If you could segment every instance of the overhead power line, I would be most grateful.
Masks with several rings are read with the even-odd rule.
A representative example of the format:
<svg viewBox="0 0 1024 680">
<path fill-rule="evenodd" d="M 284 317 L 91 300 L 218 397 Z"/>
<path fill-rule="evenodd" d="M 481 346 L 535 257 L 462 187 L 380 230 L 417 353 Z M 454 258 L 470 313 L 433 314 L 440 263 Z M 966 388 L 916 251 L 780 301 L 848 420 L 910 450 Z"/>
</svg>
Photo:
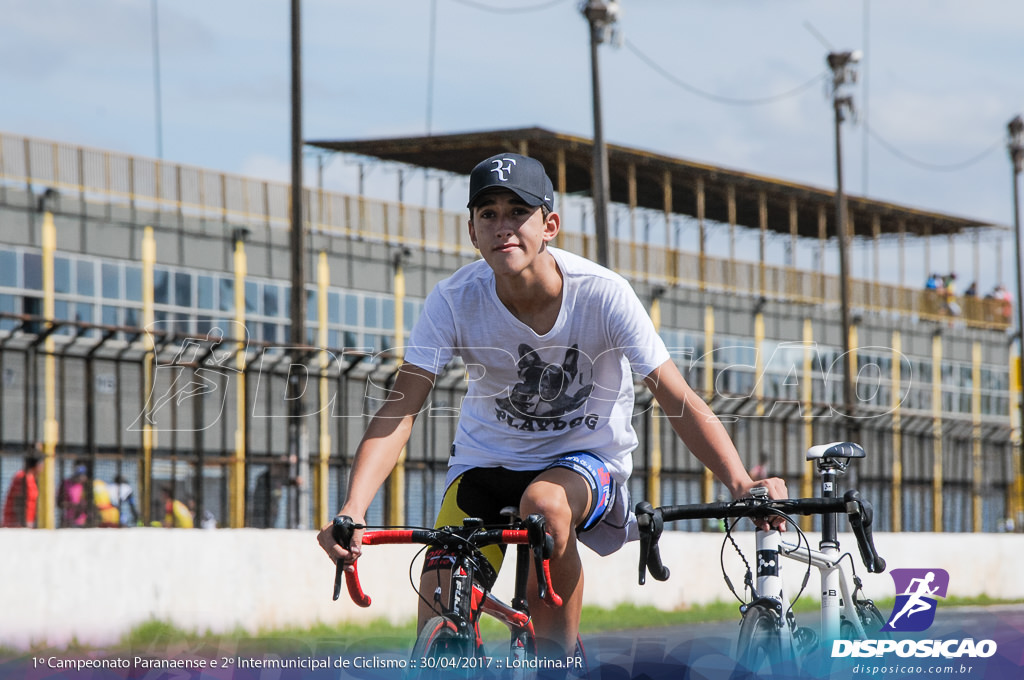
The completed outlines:
<svg viewBox="0 0 1024 680">
<path fill-rule="evenodd" d="M 723 96 L 708 92 L 683 81 L 669 72 L 644 53 L 632 42 L 627 39 L 623 42 L 631 52 L 660 75 L 679 87 L 693 94 L 718 103 L 736 106 L 753 106 L 769 104 L 789 98 L 800 94 L 811 87 L 820 83 L 826 78 L 828 72 L 824 71 L 802 85 L 785 92 L 770 96 L 754 98 L 742 98 Z"/>
<path fill-rule="evenodd" d="M 865 123 L 864 127 L 868 135 L 888 151 L 902 160 L 919 168 L 932 171 L 948 172 L 962 170 L 979 162 L 995 150 L 1003 145 L 1004 139 L 998 139 L 983 151 L 963 161 L 947 164 L 939 164 L 922 161 L 905 153 L 884 139 Z"/>
<path fill-rule="evenodd" d="M 565 4 L 565 0 L 554 0 L 524 7 L 498 7 L 471 0 L 453 0 L 453 1 L 479 10 L 501 14 L 509 14 L 526 13 L 543 10 L 547 9 L 560 4 Z"/>
</svg>

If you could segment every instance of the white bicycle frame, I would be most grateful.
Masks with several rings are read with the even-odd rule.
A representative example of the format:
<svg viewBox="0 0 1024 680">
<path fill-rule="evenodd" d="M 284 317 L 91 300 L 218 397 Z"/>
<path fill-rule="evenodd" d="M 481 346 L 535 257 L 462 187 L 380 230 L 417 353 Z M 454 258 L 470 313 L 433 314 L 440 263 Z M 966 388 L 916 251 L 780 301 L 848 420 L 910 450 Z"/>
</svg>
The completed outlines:
<svg viewBox="0 0 1024 680">
<path fill-rule="evenodd" d="M 852 625 L 857 638 L 864 639 L 866 635 L 852 597 L 849 580 L 840 563 L 844 553 L 840 552 L 834 515 L 822 515 L 822 539 L 817 550 L 804 543 L 793 544 L 782 540 L 779 531 L 756 531 L 758 565 L 756 582 L 758 595 L 781 602 L 784 635 L 783 645 L 793 648 L 792 623 L 787 616 L 791 605 L 783 588 L 780 556 L 817 569 L 820 575 L 821 612 L 819 642 L 824 646 L 831 646 L 832 642 L 840 638 L 843 618 Z M 863 449 L 838 442 L 811 447 L 806 454 L 807 461 L 816 461 L 817 470 L 822 477 L 822 497 L 834 497 L 837 475 L 845 471 L 849 458 L 828 458 L 828 452 L 839 448 L 842 453 L 863 457 Z M 775 564 L 774 569 L 761 563 L 773 560 Z"/>
<path fill-rule="evenodd" d="M 794 644 L 792 631 L 786 616 L 792 603 L 783 589 L 782 556 L 799 564 L 817 569 L 820 575 L 821 595 L 820 642 L 822 646 L 830 647 L 833 641 L 841 637 L 841 623 L 844 618 L 853 625 L 856 636 L 862 639 L 867 636 L 857 614 L 849 579 L 840 562 L 842 555 L 837 545 L 833 546 L 824 545 L 816 549 L 782 540 L 780 532 L 756 530 L 757 560 L 758 560 L 756 586 L 759 595 L 777 601 L 781 606 L 783 624 L 781 633 L 784 647 L 791 648 Z"/>
</svg>

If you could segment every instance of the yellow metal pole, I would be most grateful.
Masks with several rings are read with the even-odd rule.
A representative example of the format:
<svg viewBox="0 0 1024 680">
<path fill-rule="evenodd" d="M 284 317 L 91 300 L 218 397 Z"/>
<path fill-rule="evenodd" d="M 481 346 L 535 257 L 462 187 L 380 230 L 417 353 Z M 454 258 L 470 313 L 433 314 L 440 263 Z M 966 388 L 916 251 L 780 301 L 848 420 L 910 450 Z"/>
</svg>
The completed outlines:
<svg viewBox="0 0 1024 680">
<path fill-rule="evenodd" d="M 713 398 L 715 390 L 714 383 L 714 350 L 715 316 L 713 305 L 706 305 L 704 316 L 704 386 L 705 400 L 710 403 Z M 713 501 L 714 485 L 714 477 L 709 469 L 705 469 L 703 478 L 702 501 L 706 503 Z"/>
<path fill-rule="evenodd" d="M 1011 425 L 1013 486 L 1010 491 L 1007 505 L 1009 509 L 1008 514 L 1012 518 L 1017 529 L 1024 528 L 1024 472 L 1021 465 L 1022 437 L 1019 400 L 1022 388 L 1020 380 L 1020 354 L 1011 355 L 1009 378 L 1010 411 L 1009 418 Z"/>
<path fill-rule="evenodd" d="M 56 451 L 59 435 L 59 429 L 56 417 L 56 385 L 55 342 L 51 332 L 44 342 L 44 414 L 42 447 L 43 465 L 37 524 L 39 528 L 54 529 L 56 525 Z M 55 223 L 52 212 L 48 210 L 43 215 L 42 231 L 43 315 L 49 328 L 54 319 L 55 301 L 54 268 L 54 258 L 57 240 Z"/>
<path fill-rule="evenodd" d="M 892 470 L 893 495 L 892 500 L 892 531 L 898 533 L 902 530 L 902 493 L 903 465 L 902 454 L 901 409 L 902 377 L 901 373 L 902 343 L 901 333 L 897 330 L 892 333 L 892 405 L 893 409 L 892 430 L 893 453 Z"/>
<path fill-rule="evenodd" d="M 389 478 L 388 509 L 388 521 L 393 524 L 403 524 L 405 515 L 404 493 L 405 489 L 405 465 L 407 457 L 407 448 L 403 447 L 396 465 Z M 404 324 L 404 311 L 405 281 L 402 254 L 397 254 L 394 260 L 394 269 L 393 284 L 395 307 L 394 350 L 399 367 L 403 360 L 404 330 L 399 324 Z"/>
<path fill-rule="evenodd" d="M 858 375 L 859 367 L 858 353 L 859 337 L 858 324 L 855 322 L 850 324 L 848 339 L 850 351 L 850 372 L 851 380 L 854 380 L 854 388 L 853 393 L 855 399 L 856 397 L 856 376 Z"/>
<path fill-rule="evenodd" d="M 940 333 L 934 333 L 932 341 L 932 404 L 933 426 L 932 430 L 933 440 L 933 531 L 938 532 L 943 531 L 943 503 L 942 488 L 943 484 L 942 441 L 942 398 L 941 365 L 943 356 L 942 337 Z"/>
<path fill-rule="evenodd" d="M 152 422 L 152 396 L 154 392 L 154 360 L 155 344 L 152 333 L 155 318 L 154 305 L 154 269 L 156 258 L 156 246 L 153 227 L 146 226 L 143 233 L 142 248 L 142 314 L 143 326 L 147 331 L 143 337 L 145 351 L 142 368 L 143 378 L 143 389 L 146 401 L 144 408 L 142 427 L 142 472 L 140 481 L 142 506 L 141 517 L 144 524 L 148 525 L 151 520 L 151 510 L 153 498 L 152 470 L 153 457 L 156 435 Z"/>
<path fill-rule="evenodd" d="M 647 479 L 647 500 L 655 506 L 660 505 L 661 474 L 663 463 L 663 454 L 661 444 L 661 412 L 657 403 L 652 400 L 650 412 L 651 424 L 651 442 L 649 467 Z M 650 310 L 650 316 L 656 331 L 660 332 L 661 326 L 661 300 L 656 295 L 652 300 Z"/>
<path fill-rule="evenodd" d="M 330 278 L 328 259 L 326 251 L 320 251 L 318 258 L 318 344 L 320 348 L 320 369 L 319 392 L 320 398 L 319 429 L 319 459 L 315 469 L 314 490 L 314 515 L 317 519 L 317 526 L 321 526 L 327 522 L 330 516 L 328 483 L 329 479 L 329 461 L 331 450 L 329 395 L 329 381 L 328 376 L 329 354 L 326 349 L 328 344 L 328 297 Z"/>
<path fill-rule="evenodd" d="M 982 532 L 983 518 L 982 494 L 983 476 L 981 426 L 981 372 L 982 350 L 980 342 L 975 341 L 972 346 L 972 440 L 973 482 L 972 486 L 973 514 L 972 530 L 978 533 Z"/>
<path fill-rule="evenodd" d="M 230 502 L 230 527 L 241 528 L 245 526 L 246 488 L 246 477 L 245 466 L 247 451 L 246 429 L 247 401 L 245 378 L 246 360 L 245 330 L 246 326 L 245 303 L 245 290 L 247 274 L 247 256 L 241 230 L 236 233 L 234 245 L 234 282 L 236 338 L 237 342 L 235 360 L 238 373 L 236 392 L 236 409 L 235 450 L 231 468 L 230 484 L 232 491 Z"/>
</svg>

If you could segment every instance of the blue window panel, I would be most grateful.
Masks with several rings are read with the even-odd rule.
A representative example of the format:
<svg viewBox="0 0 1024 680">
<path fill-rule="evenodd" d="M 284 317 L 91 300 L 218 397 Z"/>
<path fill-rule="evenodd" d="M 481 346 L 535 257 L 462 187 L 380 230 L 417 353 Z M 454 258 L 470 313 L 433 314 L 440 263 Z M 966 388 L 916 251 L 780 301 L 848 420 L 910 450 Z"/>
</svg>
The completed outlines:
<svg viewBox="0 0 1024 680">
<path fill-rule="evenodd" d="M 170 273 L 167 269 L 161 268 L 155 268 L 153 277 L 154 297 L 155 304 L 170 304 Z"/>
<path fill-rule="evenodd" d="M 379 299 L 367 296 L 364 300 L 364 325 L 369 328 L 380 328 L 379 311 Z"/>
<path fill-rule="evenodd" d="M 174 279 L 175 295 L 175 304 L 180 307 L 192 307 L 192 275 L 186 272 L 177 272 Z"/>
<path fill-rule="evenodd" d="M 260 284 L 248 280 L 245 284 L 245 311 L 247 315 L 252 314 L 260 314 Z"/>
<path fill-rule="evenodd" d="M 94 305 L 86 303 L 77 303 L 75 307 L 75 320 L 84 323 L 90 324 L 94 323 Z"/>
<path fill-rule="evenodd" d="M 219 280 L 219 310 L 227 312 L 233 312 L 235 308 L 234 301 L 234 282 L 232 278 L 222 277 Z"/>
<path fill-rule="evenodd" d="M 120 325 L 119 320 L 119 308 L 114 306 L 104 305 L 101 311 L 101 322 L 103 325 L 114 326 Z"/>
<path fill-rule="evenodd" d="M 69 259 L 64 257 L 54 257 L 54 289 L 56 293 L 71 293 L 71 263 Z"/>
<path fill-rule="evenodd" d="M 386 298 L 381 301 L 382 310 L 381 319 L 381 327 L 387 330 L 394 330 L 395 324 L 395 308 L 394 299 L 390 298 Z"/>
<path fill-rule="evenodd" d="M 121 299 L 122 295 L 121 291 L 120 268 L 119 264 L 115 263 L 103 263 L 101 267 L 102 291 L 102 296 L 107 299 Z"/>
<path fill-rule="evenodd" d="M 306 321 L 318 321 L 318 292 L 314 289 L 306 289 Z"/>
<path fill-rule="evenodd" d="M 280 303 L 280 287 L 272 284 L 265 284 L 263 293 L 264 315 L 271 317 L 279 316 L 281 308 Z"/>
<path fill-rule="evenodd" d="M 215 294 L 214 281 L 211 276 L 197 276 L 197 306 L 202 309 L 209 310 L 215 309 Z"/>
<path fill-rule="evenodd" d="M 341 297 L 339 293 L 331 291 L 328 294 L 328 322 L 331 324 L 340 324 L 341 322 L 340 299 Z"/>
<path fill-rule="evenodd" d="M 143 289 L 142 280 L 142 271 L 141 267 L 134 265 L 125 265 L 125 299 L 134 302 L 141 302 Z"/>
<path fill-rule="evenodd" d="M 0 294 L 0 313 L 9 314 L 14 314 L 16 306 L 16 296 L 7 294 Z M 16 326 L 16 322 L 11 319 L 4 319 L 0 318 L 0 331 L 10 331 Z"/>
<path fill-rule="evenodd" d="M 83 260 L 78 260 L 76 268 L 76 272 L 77 294 L 85 297 L 91 297 L 95 295 L 95 267 L 93 261 Z"/>
<path fill-rule="evenodd" d="M 418 315 L 418 311 L 416 303 L 407 300 L 403 302 L 403 321 L 404 329 L 407 333 L 411 331 Z"/>
<path fill-rule="evenodd" d="M 133 308 L 124 308 L 124 314 L 125 320 L 124 322 L 125 326 L 136 328 L 141 327 L 141 314 L 140 310 Z"/>
<path fill-rule="evenodd" d="M 344 302 L 344 325 L 352 327 L 359 326 L 359 297 L 353 294 L 346 294 Z"/>
<path fill-rule="evenodd" d="M 23 266 L 24 288 L 32 290 L 42 290 L 43 286 L 42 275 L 42 259 L 41 255 L 33 253 L 24 253 Z"/>
<path fill-rule="evenodd" d="M 275 344 L 280 342 L 278 335 L 279 326 L 277 324 L 269 323 L 262 323 L 262 340 L 267 343 Z"/>
<path fill-rule="evenodd" d="M 11 251 L 4 250 L 0 250 L 0 286 L 13 288 L 18 287 L 18 281 L 17 254 Z"/>
</svg>

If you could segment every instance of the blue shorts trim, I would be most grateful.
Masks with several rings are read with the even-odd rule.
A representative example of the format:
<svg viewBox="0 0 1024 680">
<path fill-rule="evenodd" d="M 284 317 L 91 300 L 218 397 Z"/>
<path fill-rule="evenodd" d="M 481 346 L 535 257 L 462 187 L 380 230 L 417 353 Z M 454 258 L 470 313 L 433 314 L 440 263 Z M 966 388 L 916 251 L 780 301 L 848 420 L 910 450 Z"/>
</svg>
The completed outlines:
<svg viewBox="0 0 1024 680">
<path fill-rule="evenodd" d="M 608 471 L 604 462 L 594 455 L 588 452 L 577 452 L 563 456 L 546 469 L 562 467 L 572 470 L 580 475 L 587 483 L 591 492 L 590 511 L 577 528 L 577 531 L 585 531 L 598 524 L 613 504 L 616 492 L 616 483 Z"/>
</svg>

